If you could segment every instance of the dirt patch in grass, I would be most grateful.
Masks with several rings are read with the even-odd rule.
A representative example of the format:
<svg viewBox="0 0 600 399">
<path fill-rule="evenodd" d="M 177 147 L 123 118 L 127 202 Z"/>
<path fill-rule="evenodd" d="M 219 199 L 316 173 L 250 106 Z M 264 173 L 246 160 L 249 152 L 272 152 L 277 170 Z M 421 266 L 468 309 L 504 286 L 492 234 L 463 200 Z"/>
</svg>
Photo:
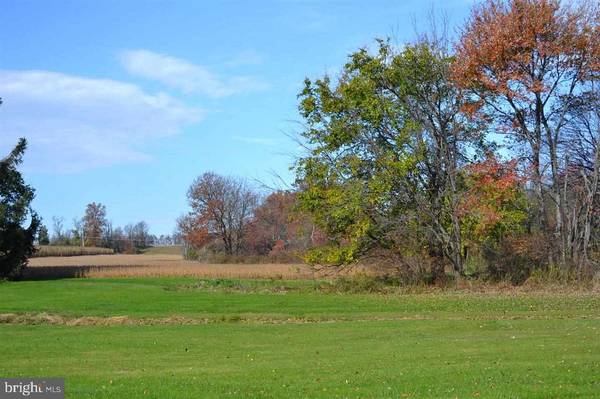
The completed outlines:
<svg viewBox="0 0 600 399">
<path fill-rule="evenodd" d="M 355 320 L 351 318 L 320 318 L 308 317 L 244 316 L 236 315 L 207 318 L 193 318 L 175 315 L 162 318 L 134 318 L 127 316 L 95 317 L 97 316 L 74 317 L 45 313 L 28 313 L 22 314 L 9 313 L 5 314 L 0 314 L 0 324 L 41 325 L 94 326 L 125 325 L 191 325 L 223 323 L 280 324 L 322 323 Z M 411 317 L 411 319 L 425 319 L 419 316 L 416 318 Z M 375 317 L 368 320 L 377 320 Z"/>
<path fill-rule="evenodd" d="M 99 317 L 92 316 L 78 317 L 71 317 L 60 315 L 45 313 L 33 313 L 19 314 L 9 313 L 7 314 L 0 314 L 0 324 L 41 325 L 39 324 L 78 326 L 113 325 L 147 325 L 170 324 L 205 324 L 211 321 L 208 319 L 194 319 L 174 316 L 166 318 L 156 318 L 138 319 L 127 316 L 121 316 Z"/>
<path fill-rule="evenodd" d="M 556 315 L 536 315 L 532 314 L 510 315 L 488 315 L 482 314 L 475 316 L 425 315 L 421 314 L 360 317 L 346 317 L 342 316 L 332 317 L 325 316 L 321 317 L 289 317 L 273 315 L 226 315 L 207 318 L 193 318 L 176 315 L 160 318 L 135 318 L 128 316 L 111 316 L 107 317 L 93 316 L 76 317 L 45 313 L 27 313 L 21 314 L 7 313 L 0 315 L 0 324 L 21 325 L 52 325 L 75 326 L 103 326 L 124 325 L 139 326 L 162 325 L 198 325 L 222 323 L 269 324 L 296 324 L 319 323 L 389 321 L 442 320 L 463 321 L 472 320 L 482 321 L 491 320 L 540 320 L 573 319 L 573 317 L 567 317 Z M 600 316 L 592 314 L 588 315 L 579 315 L 576 319 L 599 320 Z"/>
</svg>

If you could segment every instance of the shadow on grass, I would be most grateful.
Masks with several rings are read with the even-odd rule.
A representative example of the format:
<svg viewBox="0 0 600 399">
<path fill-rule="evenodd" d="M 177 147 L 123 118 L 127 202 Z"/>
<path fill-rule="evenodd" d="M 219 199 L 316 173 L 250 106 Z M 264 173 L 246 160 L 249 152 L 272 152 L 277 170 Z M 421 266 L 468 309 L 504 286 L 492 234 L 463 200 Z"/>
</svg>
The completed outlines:
<svg viewBox="0 0 600 399">
<path fill-rule="evenodd" d="M 86 277 L 90 271 L 106 271 L 123 269 L 123 266 L 119 265 L 108 265 L 104 266 L 92 265 L 71 265 L 67 266 L 45 266 L 27 267 L 19 280 L 52 280 L 70 278 L 82 278 Z M 148 267 L 144 265 L 127 265 L 127 269 L 146 268 Z"/>
</svg>

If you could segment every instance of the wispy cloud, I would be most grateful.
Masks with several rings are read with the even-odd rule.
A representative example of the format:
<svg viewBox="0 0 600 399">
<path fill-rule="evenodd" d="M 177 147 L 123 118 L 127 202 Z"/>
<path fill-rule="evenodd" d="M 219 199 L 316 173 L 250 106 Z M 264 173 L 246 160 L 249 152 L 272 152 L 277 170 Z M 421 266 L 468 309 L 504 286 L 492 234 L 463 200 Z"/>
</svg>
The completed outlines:
<svg viewBox="0 0 600 399">
<path fill-rule="evenodd" d="M 128 50 L 120 53 L 119 60 L 128 72 L 134 75 L 157 81 L 167 86 L 187 94 L 197 93 L 213 97 L 223 97 L 238 93 L 262 89 L 266 88 L 266 84 L 255 77 L 247 76 L 235 76 L 223 78 L 218 76 L 203 66 L 191 63 L 185 60 L 146 50 Z"/>
<path fill-rule="evenodd" d="M 119 163 L 145 161 L 151 157 L 143 150 L 153 140 L 175 134 L 187 125 L 201 120 L 204 112 L 199 108 L 186 105 L 165 93 L 151 94 L 132 84 L 108 79 L 94 79 L 47 71 L 18 71 L 0 70 L 0 90 L 4 103 L 0 108 L 0 149 L 4 152 L 13 145 L 18 137 L 27 137 L 30 143 L 30 150 L 27 155 L 27 165 L 33 169 L 54 172 L 75 171 Z"/>
</svg>

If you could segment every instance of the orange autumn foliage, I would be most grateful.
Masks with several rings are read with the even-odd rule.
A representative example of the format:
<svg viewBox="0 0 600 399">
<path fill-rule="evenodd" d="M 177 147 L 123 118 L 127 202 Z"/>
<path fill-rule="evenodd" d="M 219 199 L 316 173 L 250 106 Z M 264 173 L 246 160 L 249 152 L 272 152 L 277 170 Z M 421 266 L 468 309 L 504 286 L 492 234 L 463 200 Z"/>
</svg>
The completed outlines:
<svg viewBox="0 0 600 399">
<path fill-rule="evenodd" d="M 585 4 L 576 7 L 564 5 L 555 0 L 488 0 L 475 8 L 456 48 L 456 60 L 453 66 L 453 77 L 459 86 L 506 96 L 513 100 L 524 100 L 533 95 L 546 93 L 556 90 L 556 79 L 566 81 L 571 73 L 582 74 L 576 78 L 581 79 L 600 71 L 600 33 L 599 29 L 600 13 L 597 7 L 591 9 Z M 482 107 L 482 101 L 474 104 Z"/>
<path fill-rule="evenodd" d="M 518 229 L 520 225 L 526 217 L 526 209 L 521 207 L 524 195 L 521 187 L 525 180 L 517 172 L 517 160 L 502 162 L 490 155 L 486 160 L 468 166 L 464 172 L 467 190 L 459 205 L 459 215 L 468 234 L 474 241 L 484 241 L 490 238 L 496 238 L 506 231 Z"/>
<path fill-rule="evenodd" d="M 248 224 L 245 245 L 251 253 L 274 255 L 287 250 L 302 250 L 311 245 L 310 236 L 313 226 L 311 219 L 306 214 L 296 211 L 297 193 L 290 191 L 279 190 L 272 193 L 266 197 L 261 205 L 255 209 L 252 221 Z"/>
</svg>

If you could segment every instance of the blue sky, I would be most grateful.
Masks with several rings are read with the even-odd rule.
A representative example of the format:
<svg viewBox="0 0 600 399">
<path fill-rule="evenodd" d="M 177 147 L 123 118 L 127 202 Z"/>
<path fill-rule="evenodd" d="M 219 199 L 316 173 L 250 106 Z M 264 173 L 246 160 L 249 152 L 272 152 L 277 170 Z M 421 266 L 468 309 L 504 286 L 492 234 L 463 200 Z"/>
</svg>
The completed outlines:
<svg viewBox="0 0 600 399">
<path fill-rule="evenodd" d="M 194 177 L 208 170 L 272 183 L 275 172 L 291 183 L 290 163 L 300 150 L 287 136 L 298 130 L 297 94 L 305 77 L 314 78 L 340 70 L 348 54 L 362 46 L 373 44 L 373 38 L 393 35 L 400 44 L 414 38 L 413 20 L 423 21 L 430 7 L 447 13 L 452 27 L 461 23 L 468 14 L 471 1 L 451 0 L 439 2 L 403 1 L 312 1 L 308 2 L 227 1 L 0 1 L 0 95 L 5 103 L 0 108 L 0 151 L 4 155 L 21 135 L 31 143 L 23 167 L 26 180 L 37 189 L 34 207 L 50 227 L 52 216 L 62 216 L 68 224 L 83 213 L 86 204 L 93 201 L 106 204 L 109 218 L 116 226 L 145 219 L 155 234 L 171 234 L 177 217 L 187 211 L 185 192 Z"/>
</svg>

